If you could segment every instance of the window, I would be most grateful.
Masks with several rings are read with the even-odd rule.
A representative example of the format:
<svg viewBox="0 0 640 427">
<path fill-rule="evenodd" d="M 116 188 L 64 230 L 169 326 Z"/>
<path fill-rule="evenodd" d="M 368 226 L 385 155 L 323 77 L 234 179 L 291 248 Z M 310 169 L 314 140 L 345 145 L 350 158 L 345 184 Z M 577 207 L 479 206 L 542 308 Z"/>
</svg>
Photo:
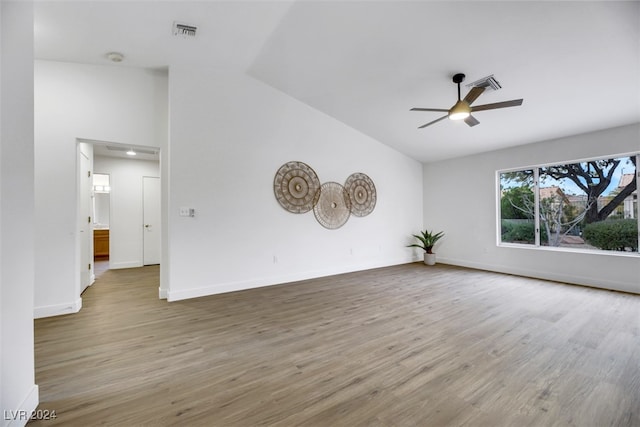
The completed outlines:
<svg viewBox="0 0 640 427">
<path fill-rule="evenodd" d="M 583 250 L 603 250 L 621 252 L 638 252 L 638 239 L 637 166 L 640 155 L 636 154 L 595 159 L 572 163 L 545 165 L 524 169 L 499 172 L 500 224 L 500 243 L 537 246 L 569 248 Z"/>
</svg>

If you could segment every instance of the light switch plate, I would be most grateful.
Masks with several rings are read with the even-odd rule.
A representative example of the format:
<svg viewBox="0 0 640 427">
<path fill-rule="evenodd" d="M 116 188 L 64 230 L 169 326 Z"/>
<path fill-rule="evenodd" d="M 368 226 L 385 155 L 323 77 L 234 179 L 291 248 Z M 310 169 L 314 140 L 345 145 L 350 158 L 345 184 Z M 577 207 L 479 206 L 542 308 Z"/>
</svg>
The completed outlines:
<svg viewBox="0 0 640 427">
<path fill-rule="evenodd" d="M 195 215 L 195 209 L 187 207 L 180 207 L 179 210 L 179 216 L 184 217 L 194 217 Z"/>
</svg>

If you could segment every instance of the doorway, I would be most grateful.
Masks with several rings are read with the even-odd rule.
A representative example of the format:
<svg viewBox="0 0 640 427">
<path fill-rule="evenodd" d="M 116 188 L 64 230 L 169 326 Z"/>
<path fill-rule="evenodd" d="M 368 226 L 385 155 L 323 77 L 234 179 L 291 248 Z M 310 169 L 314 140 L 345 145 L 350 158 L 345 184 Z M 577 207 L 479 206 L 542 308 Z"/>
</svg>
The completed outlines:
<svg viewBox="0 0 640 427">
<path fill-rule="evenodd" d="M 94 276 L 97 278 L 109 269 L 110 237 L 110 195 L 111 187 L 109 174 L 93 173 L 93 244 L 94 250 L 93 254 L 94 270 Z"/>
<path fill-rule="evenodd" d="M 90 195 L 91 231 L 85 239 L 84 232 L 78 250 L 82 252 L 84 244 L 91 245 L 90 260 L 93 264 L 92 275 L 97 276 L 101 272 L 110 269 L 132 268 L 160 263 L 162 226 L 160 221 L 161 197 L 159 148 L 131 146 L 101 141 L 83 140 L 83 144 L 91 147 L 92 182 L 86 188 L 79 186 L 79 199 Z M 81 210 L 79 214 L 80 218 L 88 218 Z M 83 161 L 79 160 L 78 165 L 81 170 Z M 81 201 L 80 207 L 86 205 Z"/>
</svg>

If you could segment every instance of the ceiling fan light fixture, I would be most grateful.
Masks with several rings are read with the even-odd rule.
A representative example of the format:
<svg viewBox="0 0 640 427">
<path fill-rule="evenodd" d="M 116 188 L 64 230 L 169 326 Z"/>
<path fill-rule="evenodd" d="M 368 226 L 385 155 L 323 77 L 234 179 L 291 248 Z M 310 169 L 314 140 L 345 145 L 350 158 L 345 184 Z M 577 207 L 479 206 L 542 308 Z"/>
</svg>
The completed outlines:
<svg viewBox="0 0 640 427">
<path fill-rule="evenodd" d="M 448 116 L 450 120 L 461 120 L 465 119 L 470 116 L 471 109 L 468 103 L 463 100 L 459 100 L 449 111 Z"/>
</svg>

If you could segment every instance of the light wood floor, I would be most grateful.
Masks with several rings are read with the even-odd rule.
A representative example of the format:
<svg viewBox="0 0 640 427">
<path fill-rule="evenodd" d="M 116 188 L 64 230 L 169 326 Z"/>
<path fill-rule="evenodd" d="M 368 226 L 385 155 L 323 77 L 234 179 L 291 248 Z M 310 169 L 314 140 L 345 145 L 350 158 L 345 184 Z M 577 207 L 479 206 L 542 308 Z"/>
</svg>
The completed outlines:
<svg viewBox="0 0 640 427">
<path fill-rule="evenodd" d="M 36 383 L 40 386 L 40 408 L 58 413 L 55 421 L 35 421 L 32 425 L 87 426 L 91 425 L 286 426 L 640 426 L 640 296 L 592 289 L 441 265 L 430 267 L 417 263 L 171 303 L 158 300 L 158 266 L 105 272 L 83 295 L 83 308 L 79 314 L 35 320 Z"/>
</svg>

